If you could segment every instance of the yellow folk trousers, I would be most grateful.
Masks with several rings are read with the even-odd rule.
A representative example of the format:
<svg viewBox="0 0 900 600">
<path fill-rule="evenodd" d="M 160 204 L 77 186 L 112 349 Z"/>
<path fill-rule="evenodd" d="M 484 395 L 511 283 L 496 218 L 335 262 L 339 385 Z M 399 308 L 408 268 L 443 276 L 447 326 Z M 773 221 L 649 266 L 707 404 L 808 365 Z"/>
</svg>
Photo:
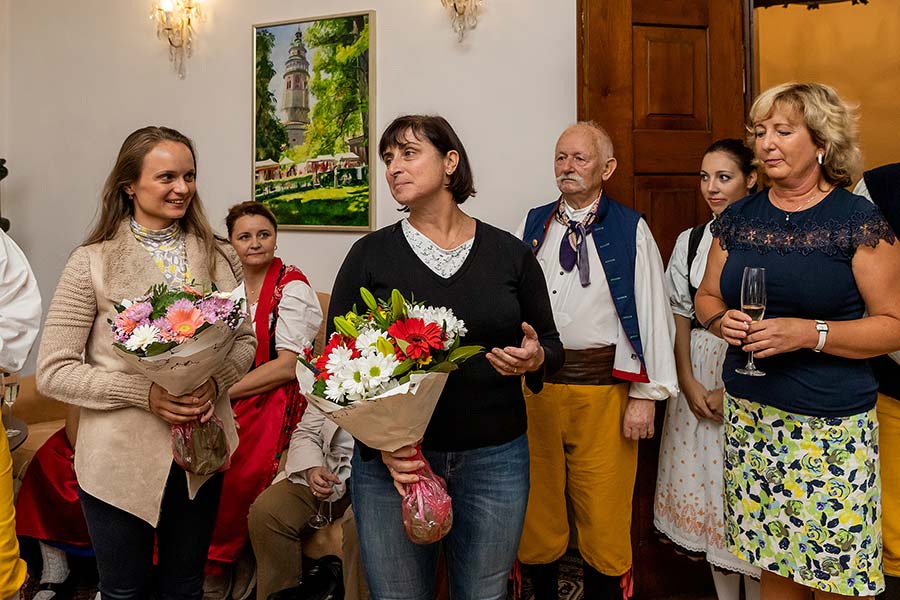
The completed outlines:
<svg viewBox="0 0 900 600">
<path fill-rule="evenodd" d="M 18 542 L 16 537 L 12 461 L 7 438 L 1 426 L 0 429 L 0 599 L 8 598 L 18 591 L 26 579 L 26 566 L 19 556 Z"/>
<path fill-rule="evenodd" d="M 565 553 L 569 540 L 569 526 L 566 508 L 566 494 L 572 503 L 580 553 L 589 565 L 605 575 L 618 576 L 627 572 L 632 566 L 631 530 L 632 498 L 637 468 L 638 442 L 625 439 L 622 433 L 622 422 L 628 399 L 629 384 L 599 386 L 544 384 L 543 392 L 535 395 L 526 392 L 531 485 L 523 533 L 517 555 L 524 564 L 544 564 L 557 560 Z"/>
</svg>

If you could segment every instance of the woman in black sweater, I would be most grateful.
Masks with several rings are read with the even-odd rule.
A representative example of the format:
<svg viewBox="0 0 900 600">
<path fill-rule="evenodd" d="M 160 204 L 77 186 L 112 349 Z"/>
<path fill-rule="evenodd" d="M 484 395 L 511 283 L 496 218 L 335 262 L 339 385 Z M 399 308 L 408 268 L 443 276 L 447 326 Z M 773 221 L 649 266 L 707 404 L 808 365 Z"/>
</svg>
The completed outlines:
<svg viewBox="0 0 900 600">
<path fill-rule="evenodd" d="M 459 370 L 451 373 L 422 442 L 423 452 L 435 472 L 446 480 L 454 505 L 454 526 L 444 541 L 453 598 L 506 598 L 506 579 L 515 559 L 528 497 L 529 471 L 525 408 L 520 377 L 534 391 L 539 391 L 545 373 L 555 372 L 563 362 L 563 350 L 555 326 L 541 268 L 527 246 L 510 234 L 476 220 L 461 211 L 458 205 L 474 194 L 472 174 L 464 148 L 448 122 L 440 117 L 414 115 L 397 118 L 382 135 L 379 148 L 392 194 L 410 217 L 362 238 L 352 247 L 337 276 L 330 307 L 329 323 L 359 302 L 359 287 L 367 287 L 376 297 L 387 298 L 395 287 L 407 298 L 450 309 L 466 324 L 465 344 L 483 345 L 489 352 L 469 360 Z M 413 473 L 424 465 L 408 458 L 416 454 L 413 446 L 379 454 L 357 443 L 352 464 L 352 498 L 367 576 L 373 598 L 431 599 L 439 544 L 417 546 L 407 539 L 399 516 L 403 486 L 418 479 Z"/>
</svg>

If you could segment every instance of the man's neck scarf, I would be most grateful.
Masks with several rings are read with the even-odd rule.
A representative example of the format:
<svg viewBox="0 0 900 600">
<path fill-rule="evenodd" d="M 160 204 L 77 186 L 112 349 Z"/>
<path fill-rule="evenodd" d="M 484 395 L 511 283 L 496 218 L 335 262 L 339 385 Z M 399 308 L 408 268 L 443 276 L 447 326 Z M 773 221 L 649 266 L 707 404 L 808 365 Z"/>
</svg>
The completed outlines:
<svg viewBox="0 0 900 600">
<path fill-rule="evenodd" d="M 601 195 L 591 205 L 580 221 L 571 220 L 567 215 L 565 200 L 560 198 L 554 217 L 556 221 L 566 227 L 567 231 L 561 242 L 560 249 L 560 265 L 567 273 L 577 266 L 581 285 L 583 287 L 590 285 L 590 268 L 589 264 L 586 239 L 591 231 L 593 223 L 597 221 Z"/>
</svg>

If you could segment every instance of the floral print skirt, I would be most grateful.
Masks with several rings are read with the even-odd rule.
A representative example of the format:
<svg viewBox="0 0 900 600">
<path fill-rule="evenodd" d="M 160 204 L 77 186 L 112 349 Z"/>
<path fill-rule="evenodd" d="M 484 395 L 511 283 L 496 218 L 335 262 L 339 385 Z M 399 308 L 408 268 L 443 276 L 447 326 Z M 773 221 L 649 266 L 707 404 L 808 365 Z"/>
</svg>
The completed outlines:
<svg viewBox="0 0 900 600">
<path fill-rule="evenodd" d="M 737 556 L 763 569 L 815 589 L 848 596 L 871 596 L 883 591 L 880 486 L 878 451 L 878 423 L 875 409 L 853 416 L 836 418 L 798 415 L 725 394 L 725 484 L 726 540 L 729 550 Z"/>
</svg>

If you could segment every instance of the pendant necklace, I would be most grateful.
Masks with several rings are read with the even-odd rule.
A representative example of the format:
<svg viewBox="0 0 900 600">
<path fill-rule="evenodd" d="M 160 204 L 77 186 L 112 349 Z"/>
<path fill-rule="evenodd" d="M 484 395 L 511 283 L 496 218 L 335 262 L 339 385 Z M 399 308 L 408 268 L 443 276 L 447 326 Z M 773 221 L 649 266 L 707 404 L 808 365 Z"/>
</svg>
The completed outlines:
<svg viewBox="0 0 900 600">
<path fill-rule="evenodd" d="M 818 197 L 820 191 L 816 191 L 806 200 L 797 208 L 791 211 L 788 211 L 780 207 L 776 207 L 780 210 L 785 213 L 785 221 L 788 222 L 790 221 L 790 216 L 794 213 L 798 212 L 802 210 L 811 202 Z M 780 200 L 777 195 L 773 194 L 776 199 Z"/>
</svg>

